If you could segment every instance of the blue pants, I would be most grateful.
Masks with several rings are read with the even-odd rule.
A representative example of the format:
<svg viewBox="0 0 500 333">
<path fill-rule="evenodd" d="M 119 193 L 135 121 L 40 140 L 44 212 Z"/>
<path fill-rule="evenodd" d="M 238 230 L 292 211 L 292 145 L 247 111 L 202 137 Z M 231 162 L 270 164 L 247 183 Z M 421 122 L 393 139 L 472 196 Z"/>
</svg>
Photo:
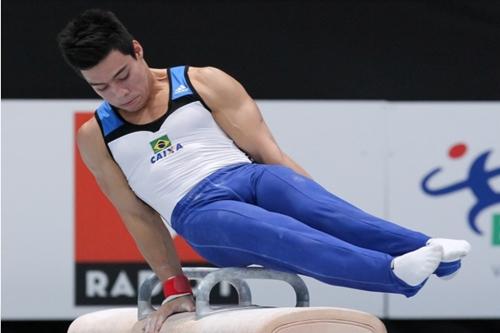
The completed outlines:
<svg viewBox="0 0 500 333">
<path fill-rule="evenodd" d="M 425 245 L 429 237 L 421 233 L 412 231 L 368 214 L 330 193 L 311 179 L 302 176 L 284 166 L 245 163 L 225 167 L 212 174 L 195 186 L 176 206 L 172 215 L 172 227 L 202 256 L 210 262 L 220 267 L 258 265 L 273 269 L 306 275 L 329 284 L 373 291 L 404 294 L 408 297 L 415 295 L 423 285 L 410 286 L 395 276 L 391 268 L 391 262 L 394 257 L 417 249 Z"/>
</svg>

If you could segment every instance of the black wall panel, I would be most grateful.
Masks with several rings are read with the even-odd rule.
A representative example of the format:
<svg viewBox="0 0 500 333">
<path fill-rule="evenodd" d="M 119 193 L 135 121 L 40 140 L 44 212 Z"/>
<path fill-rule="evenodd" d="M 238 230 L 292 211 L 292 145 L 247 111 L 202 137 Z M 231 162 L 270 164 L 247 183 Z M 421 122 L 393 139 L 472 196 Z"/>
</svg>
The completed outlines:
<svg viewBox="0 0 500 333">
<path fill-rule="evenodd" d="M 151 66 L 162 67 L 184 64 L 217 66 L 239 79 L 254 97 L 264 99 L 377 99 L 400 100 L 500 100 L 500 1 L 467 0 L 431 1 L 387 0 L 345 1 L 251 0 L 217 1 L 115 0 L 65 0 L 3 0 L 2 5 L 2 98 L 93 98 L 93 91 L 62 62 L 54 37 L 68 20 L 84 9 L 98 7 L 113 10 L 145 48 L 146 56 Z"/>
</svg>

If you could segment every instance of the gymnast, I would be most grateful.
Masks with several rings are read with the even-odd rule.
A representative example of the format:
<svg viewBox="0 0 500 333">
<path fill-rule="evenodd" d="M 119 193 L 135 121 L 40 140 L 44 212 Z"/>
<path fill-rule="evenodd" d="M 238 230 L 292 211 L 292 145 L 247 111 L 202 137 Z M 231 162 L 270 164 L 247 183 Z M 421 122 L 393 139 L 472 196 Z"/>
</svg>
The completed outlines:
<svg viewBox="0 0 500 333">
<path fill-rule="evenodd" d="M 461 259 L 469 253 L 470 246 L 467 241 L 432 237 L 371 215 L 336 196 L 314 181 L 308 173 L 281 150 L 263 119 L 258 107 L 239 82 L 217 68 L 181 66 L 159 69 L 149 67 L 145 59 L 143 47 L 127 30 L 112 12 L 95 9 L 85 11 L 70 22 L 58 35 L 59 47 L 65 60 L 94 90 L 103 100 L 92 119 L 85 123 L 77 132 L 77 142 L 82 159 L 94 176 L 101 189 L 113 204 L 146 260 L 163 284 L 165 299 L 160 308 L 147 319 L 146 332 L 158 332 L 166 318 L 174 313 L 195 310 L 190 286 L 183 272 L 165 223 L 169 224 L 202 256 L 215 265 L 222 267 L 258 264 L 266 268 L 306 275 L 328 284 L 378 292 L 396 293 L 411 297 L 421 289 L 432 274 L 445 278 L 451 278 L 461 266 Z"/>
</svg>

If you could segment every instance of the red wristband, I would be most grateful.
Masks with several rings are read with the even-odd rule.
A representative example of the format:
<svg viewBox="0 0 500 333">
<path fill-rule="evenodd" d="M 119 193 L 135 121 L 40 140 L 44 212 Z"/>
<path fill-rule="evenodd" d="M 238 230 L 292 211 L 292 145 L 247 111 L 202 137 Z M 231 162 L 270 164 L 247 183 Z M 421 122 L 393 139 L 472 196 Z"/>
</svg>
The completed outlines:
<svg viewBox="0 0 500 333">
<path fill-rule="evenodd" d="M 169 278 L 164 282 L 163 287 L 163 293 L 166 298 L 170 296 L 182 294 L 192 294 L 191 287 L 189 281 L 185 275 L 178 275 Z"/>
</svg>

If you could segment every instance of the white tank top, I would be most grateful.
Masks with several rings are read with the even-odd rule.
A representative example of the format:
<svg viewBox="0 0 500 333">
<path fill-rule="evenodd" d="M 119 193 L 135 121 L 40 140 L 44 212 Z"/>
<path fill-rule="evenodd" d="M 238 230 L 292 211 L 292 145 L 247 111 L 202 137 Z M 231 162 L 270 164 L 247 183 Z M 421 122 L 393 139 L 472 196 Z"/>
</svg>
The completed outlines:
<svg viewBox="0 0 500 333">
<path fill-rule="evenodd" d="M 167 70 L 170 86 L 168 109 L 163 116 L 149 124 L 137 125 L 128 122 L 105 100 L 96 111 L 95 116 L 103 134 L 107 146 L 112 156 L 125 175 L 129 185 L 137 196 L 162 215 L 163 219 L 170 223 L 172 213 L 175 206 L 197 183 L 220 168 L 237 163 L 250 163 L 250 160 L 221 129 L 214 120 L 209 109 L 204 103 L 193 87 L 187 74 L 188 66 L 179 66 Z"/>
</svg>

